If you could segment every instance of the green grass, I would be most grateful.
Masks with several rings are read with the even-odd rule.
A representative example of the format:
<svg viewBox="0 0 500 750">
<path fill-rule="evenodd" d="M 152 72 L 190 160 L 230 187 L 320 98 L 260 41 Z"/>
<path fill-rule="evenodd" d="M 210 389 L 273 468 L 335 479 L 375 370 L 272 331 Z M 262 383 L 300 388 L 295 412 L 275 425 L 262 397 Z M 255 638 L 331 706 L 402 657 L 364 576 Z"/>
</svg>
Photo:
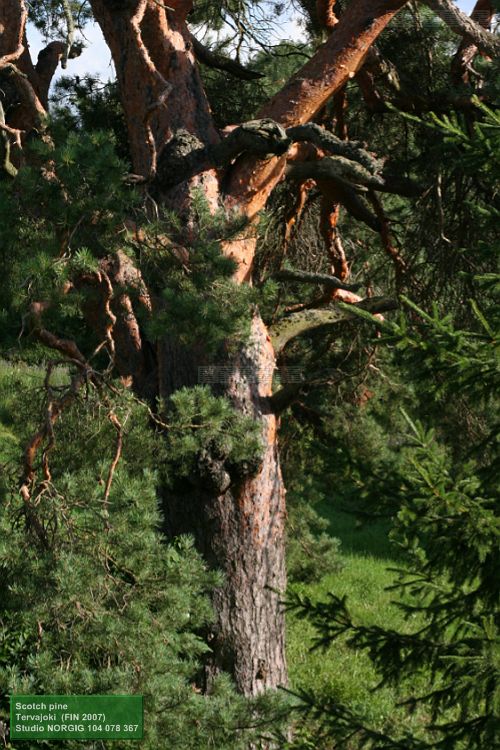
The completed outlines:
<svg viewBox="0 0 500 750">
<path fill-rule="evenodd" d="M 341 540 L 340 554 L 342 565 L 340 572 L 329 574 L 313 584 L 293 584 L 292 589 L 315 599 L 326 599 L 328 592 L 347 597 L 347 603 L 355 621 L 367 625 L 373 624 L 404 631 L 414 630 L 418 623 L 416 619 L 406 620 L 402 611 L 394 602 L 395 593 L 387 591 L 387 587 L 394 583 L 397 575 L 391 568 L 402 566 L 402 561 L 389 539 L 389 524 L 381 522 L 359 526 L 353 516 L 335 509 L 334 504 L 325 502 L 318 509 L 330 522 L 330 532 Z M 402 720 L 402 709 L 395 709 L 395 704 L 404 697 L 405 686 L 374 689 L 380 680 L 367 654 L 348 647 L 344 637 L 337 640 L 326 650 L 313 650 L 315 632 L 311 624 L 288 613 L 287 654 L 291 689 L 313 689 L 333 698 L 365 716 L 373 727 L 388 729 Z M 420 721 L 421 717 L 416 713 L 406 724 Z"/>
</svg>

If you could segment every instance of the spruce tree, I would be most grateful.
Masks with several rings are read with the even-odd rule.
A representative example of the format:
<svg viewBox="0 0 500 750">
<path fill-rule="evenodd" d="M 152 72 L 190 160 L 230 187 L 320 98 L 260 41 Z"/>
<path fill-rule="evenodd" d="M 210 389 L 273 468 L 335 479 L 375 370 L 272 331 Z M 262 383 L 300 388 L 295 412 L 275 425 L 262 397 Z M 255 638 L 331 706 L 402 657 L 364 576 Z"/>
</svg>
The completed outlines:
<svg viewBox="0 0 500 750">
<path fill-rule="evenodd" d="M 498 610 L 499 525 L 496 504 L 498 484 L 498 301 L 499 277 L 491 272 L 471 278 L 482 301 L 468 300 L 470 328 L 459 328 L 451 315 L 443 316 L 437 305 L 428 313 L 405 297 L 401 298 L 406 311 L 398 323 L 378 322 L 379 341 L 392 349 L 407 378 L 412 380 L 421 399 L 436 405 L 426 414 L 435 426 L 430 426 L 402 411 L 407 425 L 407 440 L 402 467 L 397 512 L 391 538 L 405 554 L 405 562 L 392 589 L 399 605 L 408 616 L 408 630 L 402 633 L 356 622 L 349 613 L 349 602 L 332 592 L 327 601 L 317 602 L 296 595 L 291 597 L 288 605 L 301 616 L 309 618 L 317 629 L 317 647 L 326 648 L 342 635 L 353 650 L 366 649 L 380 676 L 380 685 L 395 685 L 402 704 L 410 711 L 418 709 L 425 718 L 419 731 L 386 731 L 372 726 L 352 708 L 310 691 L 301 693 L 302 710 L 310 722 L 317 747 L 357 747 L 375 750 L 421 750 L 431 748 L 478 750 L 494 746 L 499 727 L 498 700 L 499 663 Z M 483 107 L 483 119 L 475 125 L 475 137 L 466 134 L 454 120 L 431 117 L 428 124 L 458 149 L 468 170 L 474 170 L 486 189 L 491 188 L 492 204 L 480 214 L 485 227 L 499 219 L 493 191 L 499 174 L 500 124 L 497 113 Z M 445 423 L 447 405 L 457 400 L 462 405 L 464 441 L 459 440 Z M 498 245 L 488 243 L 483 250 L 490 256 L 498 252 Z M 289 747 L 310 747 L 299 739 Z M 474 418 L 471 425 L 464 421 L 471 413 Z M 418 398 L 413 404 L 418 413 Z"/>
</svg>

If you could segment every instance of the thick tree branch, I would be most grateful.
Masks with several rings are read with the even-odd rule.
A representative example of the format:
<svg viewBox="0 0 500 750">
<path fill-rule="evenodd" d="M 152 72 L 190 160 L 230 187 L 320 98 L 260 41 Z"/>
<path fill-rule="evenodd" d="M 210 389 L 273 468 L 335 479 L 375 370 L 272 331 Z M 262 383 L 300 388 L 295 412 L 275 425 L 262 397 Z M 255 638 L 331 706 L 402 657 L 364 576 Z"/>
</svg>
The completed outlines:
<svg viewBox="0 0 500 750">
<path fill-rule="evenodd" d="M 312 58 L 296 73 L 259 113 L 259 117 L 269 117 L 287 128 L 309 122 L 335 92 L 339 91 L 356 73 L 362 65 L 370 47 L 402 7 L 406 4 L 406 0 L 352 0 L 342 15 L 333 32 Z M 255 157 L 247 157 L 236 163 L 228 185 L 228 193 L 233 201 L 250 217 L 254 216 L 265 204 L 276 183 L 282 177 L 285 161 L 275 159 L 256 165 Z"/>
<path fill-rule="evenodd" d="M 346 284 L 338 278 L 331 275 L 319 273 L 315 273 L 299 270 L 292 270 L 284 269 L 275 273 L 274 276 L 277 280 L 320 285 L 332 290 L 341 289 L 355 292 L 361 288 L 362 284 Z"/>
<path fill-rule="evenodd" d="M 64 42 L 57 41 L 53 41 L 40 51 L 34 70 L 36 74 L 36 89 L 40 100 L 44 107 L 48 109 L 48 96 L 51 83 L 60 61 L 63 59 L 66 51 L 66 46 Z"/>
<path fill-rule="evenodd" d="M 376 188 L 384 184 L 382 179 L 369 173 L 366 169 L 356 162 L 350 160 L 343 157 L 331 157 L 327 156 L 317 161 L 309 161 L 290 164 L 286 167 L 286 176 L 292 179 L 302 181 L 306 179 L 325 179 L 342 180 L 351 184 L 369 187 Z"/>
<path fill-rule="evenodd" d="M 461 36 L 466 37 L 471 40 L 480 51 L 494 57 L 500 55 L 500 38 L 486 30 L 478 23 L 459 9 L 452 0 L 420 0 L 426 5 L 434 11 L 448 26 L 452 31 Z"/>
<path fill-rule="evenodd" d="M 269 332 L 276 354 L 279 354 L 290 340 L 314 330 L 335 325 L 356 318 L 356 314 L 349 311 L 349 306 L 343 305 L 342 308 L 336 307 L 328 309 L 303 311 L 292 314 L 270 327 Z M 352 307 L 374 314 L 381 313 L 399 308 L 398 303 L 393 299 L 382 297 L 373 297 L 355 303 Z"/>
<path fill-rule="evenodd" d="M 245 80 L 254 80 L 263 78 L 265 74 L 250 70 L 236 61 L 213 51 L 206 47 L 193 35 L 191 35 L 191 40 L 196 58 L 201 63 L 211 68 L 225 71 L 238 78 Z"/>
<path fill-rule="evenodd" d="M 291 179 L 302 181 L 306 179 L 343 181 L 355 189 L 357 185 L 363 188 L 370 188 L 382 192 L 395 193 L 409 197 L 418 197 L 423 191 L 423 187 L 409 179 L 395 176 L 371 175 L 361 165 L 342 157 L 325 157 L 317 161 L 309 161 L 289 164 L 286 169 L 286 175 Z"/>
<path fill-rule="evenodd" d="M 268 118 L 246 122 L 235 128 L 219 143 L 207 146 L 187 131 L 181 130 L 166 144 L 159 158 L 155 185 L 165 190 L 213 167 L 219 168 L 228 165 L 242 153 L 255 154 L 264 159 L 286 153 L 293 142 L 309 142 L 324 151 L 336 154 L 315 161 L 295 162 L 287 166 L 287 176 L 302 183 L 310 179 L 316 180 L 319 184 L 329 182 L 334 186 L 338 201 L 351 208 L 351 212 L 378 232 L 378 222 L 360 198 L 355 195 L 356 191 L 370 188 L 412 197 L 420 195 L 423 188 L 409 180 L 381 175 L 383 162 L 367 151 L 358 142 L 342 141 L 325 129 L 312 123 L 284 130 L 281 126 Z"/>
<path fill-rule="evenodd" d="M 172 187 L 210 168 L 226 166 L 240 154 L 244 152 L 255 154 L 265 159 L 277 154 L 285 154 L 292 142 L 283 128 L 273 121 L 267 118 L 246 122 L 230 131 L 226 137 L 218 143 L 206 146 L 197 138 L 185 130 L 179 130 L 173 138 L 166 144 L 159 157 L 156 183 L 164 189 Z"/>
<path fill-rule="evenodd" d="M 383 162 L 362 147 L 362 143 L 355 141 L 348 141 L 342 140 L 324 128 L 315 123 L 307 123 L 302 125 L 291 127 L 286 130 L 286 135 L 294 142 L 302 142 L 306 141 L 313 144 L 322 150 L 335 156 L 343 157 L 351 161 L 357 162 L 371 174 L 376 174 L 383 168 Z"/>
<path fill-rule="evenodd" d="M 14 64 L 8 63 L 3 68 L 4 72 L 14 84 L 21 99 L 22 105 L 29 114 L 26 123 L 33 128 L 42 130 L 44 129 L 47 116 L 47 112 L 36 92 L 27 75 L 21 72 Z"/>
</svg>

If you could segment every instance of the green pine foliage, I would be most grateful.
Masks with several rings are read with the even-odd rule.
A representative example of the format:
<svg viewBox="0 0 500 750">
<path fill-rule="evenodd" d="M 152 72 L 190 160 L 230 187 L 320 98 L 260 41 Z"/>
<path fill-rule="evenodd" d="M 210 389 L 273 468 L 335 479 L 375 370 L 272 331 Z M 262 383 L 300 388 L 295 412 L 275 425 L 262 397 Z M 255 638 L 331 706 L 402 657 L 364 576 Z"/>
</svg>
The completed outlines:
<svg viewBox="0 0 500 750">
<path fill-rule="evenodd" d="M 137 197 L 124 181 L 127 165 L 117 157 L 113 137 L 95 130 L 65 133 L 61 118 L 54 123 L 54 142 L 34 145 L 30 167 L 23 167 L 15 180 L 0 183 L 0 250 L 3 329 L 0 342 L 9 359 L 0 366 L 0 551 L 2 611 L 0 617 L 0 689 L 3 697 L 12 692 L 89 694 L 104 693 L 144 693 L 147 723 L 144 747 L 238 749 L 265 734 L 277 715 L 268 697 L 249 701 L 235 694 L 227 674 L 216 681 L 209 696 L 200 693 L 203 656 L 209 648 L 202 637 L 213 617 L 210 592 L 222 582 L 218 573 L 208 571 L 190 538 L 164 539 L 156 489 L 167 480 L 199 474 L 199 466 L 221 462 L 234 479 L 256 470 L 262 441 L 252 419 L 238 415 L 227 400 L 202 387 L 179 390 L 165 410 L 166 426 L 129 392 L 96 370 L 109 364 L 103 353 L 92 359 L 100 389 L 88 382 L 54 425 L 55 447 L 48 452 L 51 479 L 34 486 L 34 523 L 17 491 L 23 451 L 46 417 L 48 401 L 69 392 L 71 372 L 54 362 L 57 355 L 31 340 L 26 312 L 34 300 L 46 303 L 42 324 L 62 337 L 74 338 L 85 355 L 90 357 L 98 341 L 83 323 L 82 308 L 90 291 L 67 286 L 77 279 L 96 272 L 100 260 L 119 251 L 143 257 L 145 275 L 153 271 L 167 283 L 164 312 L 156 322 L 163 335 L 176 318 L 175 334 L 179 345 L 205 338 L 209 351 L 218 351 L 226 338 L 234 344 L 244 339 L 249 328 L 254 292 L 240 295 L 230 277 L 235 265 L 220 254 L 220 243 L 228 229 L 219 216 L 212 221 L 202 200 L 197 200 L 198 222 L 194 228 L 189 269 L 158 252 L 154 269 L 146 247 L 137 248 L 136 238 L 126 232 L 124 220 L 131 215 L 143 219 Z M 123 448 L 106 497 L 118 436 L 109 416 L 112 412 L 122 425 Z M 175 235 L 169 246 L 182 234 L 178 222 L 170 220 L 161 226 Z M 49 390 L 43 385 L 47 361 L 53 362 Z M 0 719 L 8 718 L 7 698 L 2 698 Z M 36 468 L 40 475 L 44 444 L 37 455 Z"/>
<path fill-rule="evenodd" d="M 19 333 L 25 329 L 25 315 L 32 301 L 51 303 L 45 319 L 63 336 L 72 337 L 82 329 L 82 294 L 73 289 L 71 294 L 65 294 L 66 287 L 79 273 L 96 271 L 99 259 L 118 250 L 131 251 L 117 229 L 137 204 L 137 196 L 122 182 L 127 166 L 116 156 L 113 136 L 102 132 L 78 133 L 60 133 L 53 143 L 34 141 L 30 166 L 23 167 L 14 181 L 0 181 L 0 282 L 1 312 L 3 323 L 0 339 L 5 349 L 18 345 Z M 83 351 L 96 345 L 87 333 L 85 341 L 78 335 Z"/>
<path fill-rule="evenodd" d="M 180 477 L 193 477 L 198 475 L 205 462 L 223 464 L 225 468 L 236 474 L 248 474 L 258 469 L 263 448 L 259 425 L 251 417 L 238 413 L 227 398 L 212 395 L 208 386 L 197 386 L 190 388 L 181 388 L 171 398 L 167 410 L 165 460 L 162 469 L 168 483 Z"/>
</svg>

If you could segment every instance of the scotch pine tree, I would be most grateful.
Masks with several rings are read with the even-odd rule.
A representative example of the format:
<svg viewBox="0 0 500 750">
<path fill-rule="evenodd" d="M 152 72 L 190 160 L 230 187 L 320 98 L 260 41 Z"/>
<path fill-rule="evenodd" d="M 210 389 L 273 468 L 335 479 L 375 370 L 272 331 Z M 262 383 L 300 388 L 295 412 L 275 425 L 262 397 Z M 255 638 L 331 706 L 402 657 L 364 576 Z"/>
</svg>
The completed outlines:
<svg viewBox="0 0 500 750">
<path fill-rule="evenodd" d="M 388 104 L 412 111 L 428 111 L 445 85 L 444 66 L 456 58 L 467 75 L 446 101 L 447 109 L 464 111 L 472 125 L 478 109 L 470 95 L 488 84 L 499 40 L 486 29 L 492 17 L 468 19 L 448 0 L 426 0 L 415 5 L 401 0 L 352 0 L 347 3 L 301 3 L 301 14 L 309 35 L 304 59 L 251 115 L 252 119 L 241 123 L 214 119 L 200 72 L 201 65 L 255 81 L 255 70 L 202 45 L 191 22 L 202 21 L 215 30 L 225 20 L 237 27 L 236 56 L 267 22 L 261 3 L 194 4 L 188 0 L 91 0 L 82 5 L 66 0 L 5 0 L 0 5 L 0 114 L 2 183 L 11 183 L 10 209 L 4 211 L 7 258 L 14 246 L 27 255 L 1 282 L 20 289 L 18 315 L 25 322 L 14 333 L 26 332 L 84 369 L 98 357 L 97 370 L 110 368 L 139 398 L 147 400 L 167 434 L 169 399 L 199 384 L 200 376 L 211 380 L 212 398 L 227 398 L 241 418 L 250 416 L 260 429 L 261 451 L 238 461 L 226 446 L 211 445 L 199 454 L 195 476 L 177 478 L 163 493 L 164 524 L 172 537 L 191 532 L 206 560 L 225 575 L 214 596 L 216 618 L 210 635 L 212 666 L 205 675 L 207 688 L 220 670 L 231 672 L 240 691 L 251 696 L 286 683 L 284 619 L 279 592 L 285 590 L 285 493 L 278 452 L 279 417 L 297 388 L 273 390 L 272 373 L 301 339 L 325 333 L 327 363 L 335 347 L 335 334 L 347 323 L 356 328 L 356 314 L 339 306 L 342 300 L 376 315 L 395 308 L 393 279 L 399 289 L 423 259 L 391 236 L 392 222 L 414 221 L 417 198 L 429 202 L 431 194 L 443 195 L 443 173 L 426 165 Z M 93 118 L 78 118 L 68 139 L 58 138 L 48 119 L 49 88 L 58 63 L 67 68 L 80 49 L 75 36 L 90 18 L 99 24 L 114 61 L 130 165 L 122 173 L 103 158 L 109 147 L 104 138 L 86 130 Z M 281 206 L 285 239 L 280 260 L 308 199 L 314 203 L 327 274 L 306 275 L 296 267 L 294 281 L 322 290 L 307 300 L 301 292 L 294 309 L 275 309 L 265 322 L 250 289 L 258 276 L 257 245 L 275 239 L 259 233 L 260 212 L 283 190 L 289 203 Z M 363 227 L 349 239 L 353 258 L 360 243 L 366 255 L 377 244 L 376 260 L 349 282 L 350 265 L 336 227 L 341 211 L 348 226 Z M 45 432 L 20 486 L 30 504 L 43 469 L 50 434 Z M 214 217 L 221 210 L 227 225 L 240 230 L 223 235 L 200 232 L 200 192 Z M 27 18 L 55 36 L 34 62 L 29 51 Z M 433 19 L 432 44 L 418 32 L 418 54 L 407 56 L 409 29 L 418 30 L 422 16 Z M 418 222 L 421 228 L 437 227 L 439 248 L 445 244 L 446 205 L 432 222 Z M 389 124 L 372 151 L 372 123 L 389 113 Z M 470 70 L 470 61 L 480 54 L 486 59 L 478 76 Z M 455 206 L 463 202 L 463 183 L 455 180 Z M 427 258 L 450 258 L 429 244 Z M 115 127 L 123 154 L 123 127 Z M 192 317 L 197 332 L 194 337 L 186 324 Z M 169 237 L 174 213 L 179 229 Z M 350 102 L 355 104 L 353 122 L 348 123 Z M 414 96 L 424 80 L 425 97 Z M 264 48 L 270 58 L 274 51 L 268 39 Z M 468 235 L 460 220 L 455 233 Z M 450 34 L 458 35 L 456 55 Z M 360 100 L 366 116 L 358 119 Z"/>
</svg>

